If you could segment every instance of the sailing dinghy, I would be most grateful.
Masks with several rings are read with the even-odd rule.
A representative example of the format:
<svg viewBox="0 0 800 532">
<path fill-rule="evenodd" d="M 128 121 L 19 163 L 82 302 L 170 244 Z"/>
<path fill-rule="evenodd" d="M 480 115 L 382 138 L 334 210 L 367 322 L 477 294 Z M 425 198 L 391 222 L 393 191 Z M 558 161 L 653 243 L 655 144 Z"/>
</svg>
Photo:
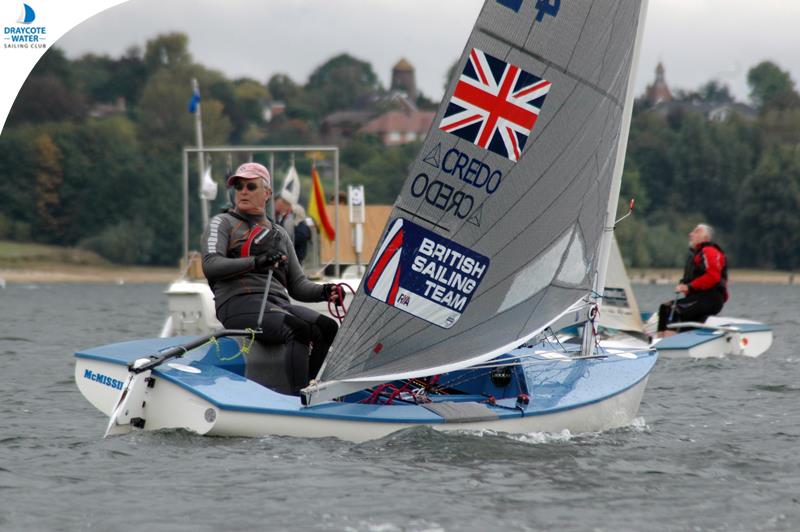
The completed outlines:
<svg viewBox="0 0 800 532">
<path fill-rule="evenodd" d="M 652 346 L 658 350 L 659 355 L 671 358 L 716 358 L 732 355 L 758 357 L 770 347 L 773 339 L 772 328 L 766 324 L 750 320 L 712 315 L 703 323 L 678 323 L 670 325 L 683 331 L 675 335 L 653 341 Z M 617 348 L 636 348 L 647 344 L 647 338 L 654 337 L 657 326 L 657 315 L 641 314 L 627 274 L 617 242 L 613 238 L 605 290 L 603 311 L 599 319 L 600 328 L 611 336 L 600 343 Z"/>
<path fill-rule="evenodd" d="M 106 434 L 126 433 L 136 427 L 148 430 L 183 428 L 207 435 L 329 437 L 361 441 L 420 425 L 443 430 L 486 429 L 507 432 L 597 432 L 632 423 L 657 356 L 654 350 L 602 349 L 591 332 L 602 294 L 632 107 L 632 85 L 646 9 L 646 0 L 601 0 L 590 2 L 531 0 L 486 0 L 430 132 L 402 190 L 379 244 L 322 369 L 298 397 L 287 393 L 293 386 L 279 349 L 252 342 L 252 331 L 221 331 L 213 336 L 136 340 L 85 350 L 76 354 L 76 381 L 84 397 L 110 418 Z M 566 324 L 584 324 L 584 343 L 562 346 L 551 331 Z"/>
</svg>

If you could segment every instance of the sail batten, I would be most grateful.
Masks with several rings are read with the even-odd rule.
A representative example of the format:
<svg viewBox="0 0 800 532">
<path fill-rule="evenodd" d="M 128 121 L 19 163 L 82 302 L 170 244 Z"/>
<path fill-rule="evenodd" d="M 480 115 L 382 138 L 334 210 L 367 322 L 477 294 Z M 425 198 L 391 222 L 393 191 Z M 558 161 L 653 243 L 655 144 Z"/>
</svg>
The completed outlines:
<svg viewBox="0 0 800 532">
<path fill-rule="evenodd" d="M 642 0 L 546 3 L 524 0 L 516 11 L 495 0 L 486 0 L 431 129 L 401 191 L 380 244 L 319 377 L 320 382 L 362 382 L 416 375 L 486 360 L 520 344 L 571 313 L 592 289 L 592 277 L 598 270 L 612 175 L 618 169 L 623 128 Z"/>
</svg>

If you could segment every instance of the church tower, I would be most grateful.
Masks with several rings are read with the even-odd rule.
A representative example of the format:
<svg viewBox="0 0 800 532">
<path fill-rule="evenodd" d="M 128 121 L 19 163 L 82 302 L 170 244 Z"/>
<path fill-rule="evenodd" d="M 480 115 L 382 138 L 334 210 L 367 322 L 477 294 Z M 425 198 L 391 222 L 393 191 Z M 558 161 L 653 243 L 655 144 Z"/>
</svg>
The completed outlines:
<svg viewBox="0 0 800 532">
<path fill-rule="evenodd" d="M 653 84 L 648 86 L 646 90 L 646 98 L 653 106 L 666 102 L 671 102 L 673 99 L 671 92 L 665 80 L 665 69 L 662 63 L 660 61 L 656 68 L 656 78 Z"/>
<path fill-rule="evenodd" d="M 392 69 L 391 90 L 405 92 L 408 98 L 411 102 L 415 102 L 417 97 L 415 77 L 415 68 L 403 57 Z"/>
</svg>

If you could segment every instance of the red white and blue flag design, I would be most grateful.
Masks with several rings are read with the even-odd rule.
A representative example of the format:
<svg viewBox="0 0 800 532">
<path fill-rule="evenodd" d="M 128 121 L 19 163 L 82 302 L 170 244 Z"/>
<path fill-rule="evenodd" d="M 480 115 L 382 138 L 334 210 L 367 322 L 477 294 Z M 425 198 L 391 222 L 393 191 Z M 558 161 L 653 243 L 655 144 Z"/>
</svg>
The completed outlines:
<svg viewBox="0 0 800 532">
<path fill-rule="evenodd" d="M 454 325 L 466 309 L 488 269 L 490 262 L 488 258 L 422 227 L 402 218 L 397 218 L 391 225 L 380 245 L 372 266 L 367 273 L 364 284 L 366 294 L 396 308 L 444 328 L 449 328 Z"/>
<path fill-rule="evenodd" d="M 391 227 L 382 243 L 374 265 L 366 279 L 366 290 L 370 295 L 391 305 L 395 303 L 399 287 L 400 271 L 400 261 L 402 256 L 403 240 L 403 219 L 398 219 Z"/>
<path fill-rule="evenodd" d="M 525 71 L 514 65 L 496 58 L 477 49 L 472 50 L 440 125 L 440 129 L 465 139 L 480 147 L 502 155 L 515 162 L 520 159 L 522 151 L 535 124 L 551 86 L 550 82 Z"/>
</svg>

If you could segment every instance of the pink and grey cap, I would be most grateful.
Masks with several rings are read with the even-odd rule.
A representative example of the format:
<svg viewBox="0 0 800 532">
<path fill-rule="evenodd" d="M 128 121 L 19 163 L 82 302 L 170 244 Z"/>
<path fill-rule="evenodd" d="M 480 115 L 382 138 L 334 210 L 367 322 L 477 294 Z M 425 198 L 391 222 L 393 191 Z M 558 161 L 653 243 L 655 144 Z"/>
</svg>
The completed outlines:
<svg viewBox="0 0 800 532">
<path fill-rule="evenodd" d="M 243 179 L 248 180 L 261 178 L 267 188 L 271 188 L 271 178 L 269 172 L 266 167 L 258 163 L 248 162 L 239 166 L 234 174 L 227 179 L 227 186 L 231 187 L 237 179 Z"/>
</svg>

